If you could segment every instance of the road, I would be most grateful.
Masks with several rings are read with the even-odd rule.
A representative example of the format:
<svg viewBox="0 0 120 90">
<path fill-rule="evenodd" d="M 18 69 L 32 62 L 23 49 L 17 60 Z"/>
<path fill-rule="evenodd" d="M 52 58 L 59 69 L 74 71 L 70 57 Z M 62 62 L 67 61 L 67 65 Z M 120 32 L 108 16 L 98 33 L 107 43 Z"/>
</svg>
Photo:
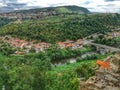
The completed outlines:
<svg viewBox="0 0 120 90">
<path fill-rule="evenodd" d="M 111 51 L 113 51 L 120 52 L 120 49 L 118 48 L 113 47 L 101 44 L 93 43 L 92 41 L 84 40 L 83 39 L 84 44 L 88 44 L 92 45 L 103 48 L 108 49 Z"/>
</svg>

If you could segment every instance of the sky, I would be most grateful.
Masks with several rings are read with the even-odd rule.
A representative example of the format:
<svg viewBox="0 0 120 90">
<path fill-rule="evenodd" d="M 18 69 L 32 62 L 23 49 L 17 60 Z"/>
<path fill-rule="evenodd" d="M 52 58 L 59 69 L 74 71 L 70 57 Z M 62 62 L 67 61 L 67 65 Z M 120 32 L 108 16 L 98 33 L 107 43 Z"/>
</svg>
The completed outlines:
<svg viewBox="0 0 120 90">
<path fill-rule="evenodd" d="M 120 14 L 120 0 L 0 0 L 0 12 L 4 12 L 16 10 L 27 9 L 35 8 L 50 7 L 60 6 L 69 5 L 75 5 L 87 8 L 89 10 L 92 12 L 111 12 L 115 13 L 113 12 L 119 12 Z"/>
</svg>

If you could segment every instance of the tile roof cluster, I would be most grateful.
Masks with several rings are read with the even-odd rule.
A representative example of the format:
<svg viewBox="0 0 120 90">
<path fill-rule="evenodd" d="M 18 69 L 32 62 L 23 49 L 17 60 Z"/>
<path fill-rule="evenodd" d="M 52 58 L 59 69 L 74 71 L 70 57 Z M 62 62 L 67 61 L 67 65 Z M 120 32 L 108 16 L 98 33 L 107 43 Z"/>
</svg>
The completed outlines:
<svg viewBox="0 0 120 90">
<path fill-rule="evenodd" d="M 77 40 L 77 42 L 73 41 L 60 42 L 57 43 L 60 48 L 65 48 L 70 47 L 74 48 L 75 46 L 77 48 L 83 44 L 83 40 L 82 39 L 78 39 L 80 40 Z"/>
<path fill-rule="evenodd" d="M 15 48 L 21 48 L 19 49 L 23 50 L 28 53 L 30 49 L 32 49 L 33 48 L 36 52 L 43 51 L 47 48 L 51 46 L 51 44 L 44 42 L 38 42 L 38 44 L 35 40 L 33 41 L 29 41 L 31 42 L 24 40 L 22 40 L 17 38 L 13 38 L 9 36 L 8 38 L 7 36 L 7 40 L 5 36 L 4 39 L 2 36 L 2 38 L 4 42 L 8 43 Z M 66 47 L 73 48 L 78 48 L 82 45 L 83 41 L 84 40 L 80 39 L 76 41 L 77 42 L 70 40 L 65 41 L 67 42 L 59 42 L 56 44 L 60 47 L 59 48 L 63 49 L 61 48 L 68 48 Z"/>
<path fill-rule="evenodd" d="M 15 48 L 18 48 L 26 50 L 28 53 L 31 48 L 32 48 L 36 50 L 38 51 L 36 52 L 40 51 L 43 51 L 44 50 L 50 46 L 50 44 L 45 42 L 41 42 L 35 43 L 35 41 L 31 41 L 31 42 L 25 40 L 21 40 L 17 38 L 13 38 L 9 37 L 9 39 L 5 39 L 4 37 L 3 41 L 4 39 L 4 42 L 8 43 Z"/>
</svg>

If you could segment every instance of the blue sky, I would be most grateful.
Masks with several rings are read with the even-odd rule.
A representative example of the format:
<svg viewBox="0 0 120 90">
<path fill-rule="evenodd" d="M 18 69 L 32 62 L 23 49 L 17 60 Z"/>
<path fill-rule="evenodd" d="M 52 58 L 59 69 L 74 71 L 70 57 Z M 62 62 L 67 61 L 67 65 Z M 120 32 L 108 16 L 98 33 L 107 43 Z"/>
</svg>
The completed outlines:
<svg viewBox="0 0 120 90">
<path fill-rule="evenodd" d="M 69 5 L 75 5 L 85 7 L 89 9 L 90 11 L 95 12 L 120 12 L 120 0 L 0 0 L 0 12 L 9 11 L 23 9 L 37 8 L 42 7 L 58 6 Z"/>
</svg>

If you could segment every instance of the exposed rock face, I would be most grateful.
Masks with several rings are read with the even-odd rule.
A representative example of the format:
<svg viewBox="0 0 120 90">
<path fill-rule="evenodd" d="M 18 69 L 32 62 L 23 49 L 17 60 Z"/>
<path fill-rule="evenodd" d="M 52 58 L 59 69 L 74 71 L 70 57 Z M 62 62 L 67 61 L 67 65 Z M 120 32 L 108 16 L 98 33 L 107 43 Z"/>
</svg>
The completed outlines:
<svg viewBox="0 0 120 90">
<path fill-rule="evenodd" d="M 96 71 L 96 75 L 90 78 L 85 82 L 83 83 L 82 81 L 80 85 L 80 90 L 120 90 L 120 52 L 119 54 L 115 54 L 117 55 L 111 56 L 110 58 L 106 58 L 110 60 L 110 68 L 111 66 L 110 70 L 106 70 L 103 68 L 98 68 L 100 69 Z"/>
</svg>

